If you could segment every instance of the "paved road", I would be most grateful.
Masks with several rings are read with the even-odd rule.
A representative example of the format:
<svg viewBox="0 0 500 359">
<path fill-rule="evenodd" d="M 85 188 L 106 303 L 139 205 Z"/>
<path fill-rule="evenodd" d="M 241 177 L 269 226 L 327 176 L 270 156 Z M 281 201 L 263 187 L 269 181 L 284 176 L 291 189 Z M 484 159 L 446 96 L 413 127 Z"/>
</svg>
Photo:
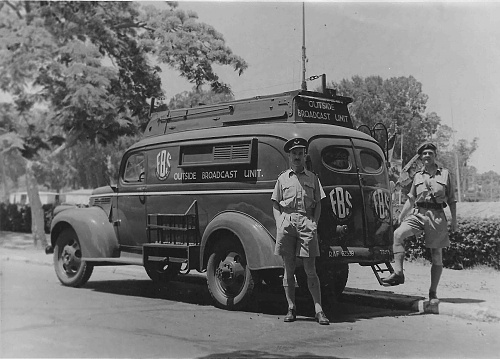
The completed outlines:
<svg viewBox="0 0 500 359">
<path fill-rule="evenodd" d="M 84 288 L 70 288 L 60 285 L 51 267 L 17 261 L 4 260 L 1 264 L 1 314 L 0 357 L 163 357 L 172 358 L 259 357 L 299 357 L 378 358 L 498 358 L 500 324 L 475 322 L 446 316 L 412 314 L 408 312 L 358 306 L 340 303 L 330 326 L 320 326 L 305 315 L 311 314 L 307 304 L 301 303 L 299 322 L 290 324 L 283 323 L 282 302 L 280 297 L 262 297 L 260 308 L 253 312 L 231 312 L 217 309 L 211 305 L 203 278 L 192 276 L 166 287 L 155 286 L 147 277 L 142 268 L 130 267 L 96 268 L 89 283 Z"/>
</svg>

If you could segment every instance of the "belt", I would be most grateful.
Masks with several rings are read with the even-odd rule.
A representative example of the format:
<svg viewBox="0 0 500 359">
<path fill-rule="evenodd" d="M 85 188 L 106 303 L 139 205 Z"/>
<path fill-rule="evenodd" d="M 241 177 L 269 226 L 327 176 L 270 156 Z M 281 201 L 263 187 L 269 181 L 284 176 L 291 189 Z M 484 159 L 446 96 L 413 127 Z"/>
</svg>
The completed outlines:
<svg viewBox="0 0 500 359">
<path fill-rule="evenodd" d="M 416 203 L 417 207 L 422 208 L 429 209 L 433 209 L 437 210 L 442 209 L 447 207 L 446 203 L 435 203 L 423 202 L 419 202 L 421 203 Z"/>
<path fill-rule="evenodd" d="M 283 208 L 282 207 L 282 212 L 287 214 L 291 214 L 295 213 L 303 215 L 309 217 L 313 216 L 314 212 L 314 209 L 307 210 L 306 212 L 299 211 L 295 209 Z"/>
</svg>

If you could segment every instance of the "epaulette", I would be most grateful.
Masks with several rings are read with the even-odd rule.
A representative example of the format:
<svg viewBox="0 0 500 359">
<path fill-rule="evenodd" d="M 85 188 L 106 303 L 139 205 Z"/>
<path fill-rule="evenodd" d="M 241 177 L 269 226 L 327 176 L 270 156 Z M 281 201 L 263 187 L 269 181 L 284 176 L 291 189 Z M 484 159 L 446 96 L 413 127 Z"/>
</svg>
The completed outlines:
<svg viewBox="0 0 500 359">
<path fill-rule="evenodd" d="M 287 169 L 283 171 L 277 176 L 279 177 L 286 172 L 290 170 L 291 169 Z"/>
</svg>

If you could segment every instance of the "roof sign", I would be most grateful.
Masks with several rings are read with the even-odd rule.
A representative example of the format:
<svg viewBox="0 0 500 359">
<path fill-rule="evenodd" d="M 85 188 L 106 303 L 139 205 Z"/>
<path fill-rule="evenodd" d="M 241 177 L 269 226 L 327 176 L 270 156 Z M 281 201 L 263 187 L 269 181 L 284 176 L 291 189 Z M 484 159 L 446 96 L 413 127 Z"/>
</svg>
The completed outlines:
<svg viewBox="0 0 500 359">
<path fill-rule="evenodd" d="M 325 123 L 344 127 L 353 128 L 352 121 L 347 107 L 347 103 L 340 101 L 304 96 L 296 96 L 296 116 L 302 118 L 304 122 Z"/>
</svg>

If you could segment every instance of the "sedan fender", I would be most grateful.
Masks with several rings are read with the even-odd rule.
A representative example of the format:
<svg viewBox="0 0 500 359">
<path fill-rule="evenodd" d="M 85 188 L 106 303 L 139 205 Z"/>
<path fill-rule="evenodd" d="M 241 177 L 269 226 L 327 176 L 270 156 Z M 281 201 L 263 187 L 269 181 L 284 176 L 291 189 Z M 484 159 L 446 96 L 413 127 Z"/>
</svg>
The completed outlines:
<svg viewBox="0 0 500 359">
<path fill-rule="evenodd" d="M 117 236 L 113 226 L 109 221 L 109 219 L 105 212 L 99 207 L 81 208 L 73 207 L 60 212 L 53 218 L 51 228 L 51 243 L 54 248 L 57 238 L 63 229 L 68 228 L 72 228 L 76 233 L 80 242 L 83 258 L 102 258 L 119 257 L 119 245 Z"/>
<path fill-rule="evenodd" d="M 203 234 L 200 251 L 200 261 L 202 270 L 206 268 L 208 259 L 214 244 L 222 236 L 231 234 L 237 237 L 240 241 L 246 254 L 246 258 L 249 268 L 253 270 L 276 268 L 282 268 L 283 265 L 281 257 L 274 255 L 275 240 L 267 229 L 258 221 L 254 218 L 242 212 L 232 211 L 225 211 L 216 215 L 206 228 Z"/>
</svg>

